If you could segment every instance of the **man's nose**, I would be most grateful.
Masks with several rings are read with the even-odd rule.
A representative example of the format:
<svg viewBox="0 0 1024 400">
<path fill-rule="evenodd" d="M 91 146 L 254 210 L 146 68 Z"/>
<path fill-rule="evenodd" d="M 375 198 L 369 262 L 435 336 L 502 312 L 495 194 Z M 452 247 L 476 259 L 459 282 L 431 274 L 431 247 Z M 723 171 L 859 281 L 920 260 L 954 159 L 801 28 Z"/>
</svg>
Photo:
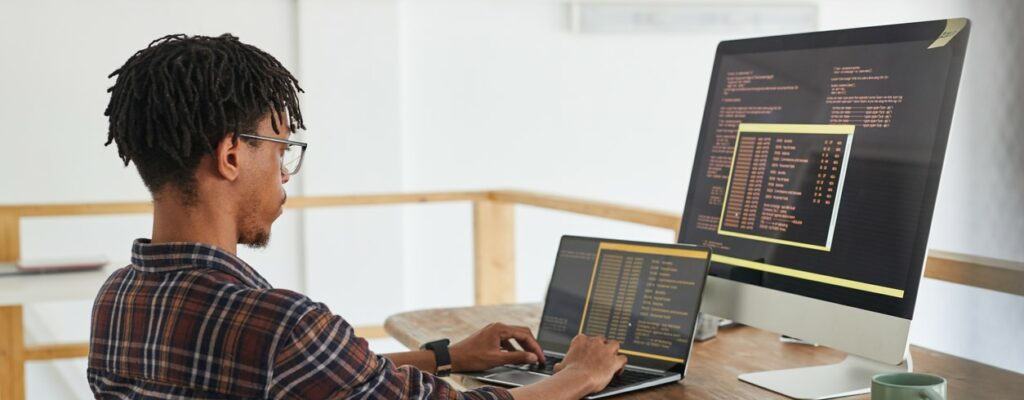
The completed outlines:
<svg viewBox="0 0 1024 400">
<path fill-rule="evenodd" d="M 282 179 L 282 184 L 287 183 L 290 179 L 290 175 L 285 167 L 282 165 L 281 169 Z"/>
</svg>

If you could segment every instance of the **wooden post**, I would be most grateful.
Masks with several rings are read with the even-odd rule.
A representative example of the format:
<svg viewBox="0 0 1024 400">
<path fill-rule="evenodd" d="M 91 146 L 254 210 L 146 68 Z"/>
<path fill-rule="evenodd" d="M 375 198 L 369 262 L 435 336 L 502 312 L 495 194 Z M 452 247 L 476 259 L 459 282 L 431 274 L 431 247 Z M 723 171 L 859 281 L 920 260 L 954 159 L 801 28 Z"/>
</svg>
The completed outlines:
<svg viewBox="0 0 1024 400">
<path fill-rule="evenodd" d="M 23 400 L 25 396 L 24 387 L 25 378 L 24 373 L 24 351 L 22 309 L 21 304 L 11 306 L 0 306 L 0 400 Z"/>
<path fill-rule="evenodd" d="M 20 216 L 13 213 L 0 213 L 0 262 L 16 262 L 20 257 Z"/>
<path fill-rule="evenodd" d="M 474 235 L 475 273 L 474 277 L 475 301 L 476 305 L 511 303 L 515 303 L 514 218 L 514 204 L 487 200 L 474 201 Z"/>
</svg>

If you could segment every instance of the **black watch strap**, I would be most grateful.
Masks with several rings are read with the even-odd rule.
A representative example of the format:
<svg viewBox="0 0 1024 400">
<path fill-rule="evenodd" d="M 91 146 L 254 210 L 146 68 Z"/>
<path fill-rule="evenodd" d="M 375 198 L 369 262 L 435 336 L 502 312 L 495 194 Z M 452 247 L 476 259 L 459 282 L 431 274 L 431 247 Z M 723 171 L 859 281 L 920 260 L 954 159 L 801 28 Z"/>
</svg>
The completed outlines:
<svg viewBox="0 0 1024 400">
<path fill-rule="evenodd" d="M 451 359 L 449 349 L 450 339 L 442 339 L 426 343 L 420 347 L 424 350 L 429 350 L 433 352 L 435 356 L 436 371 L 435 375 L 442 377 L 449 376 L 451 372 Z"/>
</svg>

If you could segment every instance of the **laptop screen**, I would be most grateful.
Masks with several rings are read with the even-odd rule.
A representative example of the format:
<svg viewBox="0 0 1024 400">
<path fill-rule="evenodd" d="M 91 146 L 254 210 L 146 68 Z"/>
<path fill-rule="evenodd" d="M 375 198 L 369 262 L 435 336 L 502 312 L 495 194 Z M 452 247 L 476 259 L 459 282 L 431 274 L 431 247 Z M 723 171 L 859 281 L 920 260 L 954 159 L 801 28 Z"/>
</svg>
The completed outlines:
<svg viewBox="0 0 1024 400">
<path fill-rule="evenodd" d="M 630 364 L 654 369 L 667 370 L 683 366 L 689 354 L 693 331 L 708 268 L 709 250 L 700 247 L 672 244 L 655 244 L 568 236 L 564 236 L 560 245 L 538 334 L 538 341 L 545 350 L 563 353 L 567 351 L 572 338 L 579 333 L 604 336 L 621 342 L 621 353 L 627 356 Z"/>
</svg>

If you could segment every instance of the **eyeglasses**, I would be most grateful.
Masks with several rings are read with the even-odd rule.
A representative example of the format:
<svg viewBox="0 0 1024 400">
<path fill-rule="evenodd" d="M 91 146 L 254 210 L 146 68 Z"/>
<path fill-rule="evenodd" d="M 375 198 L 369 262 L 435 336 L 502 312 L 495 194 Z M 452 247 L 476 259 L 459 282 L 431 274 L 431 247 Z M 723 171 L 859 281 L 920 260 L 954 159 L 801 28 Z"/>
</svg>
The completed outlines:
<svg viewBox="0 0 1024 400">
<path fill-rule="evenodd" d="M 281 158 L 281 172 L 287 175 L 293 175 L 297 174 L 301 166 L 308 143 L 251 134 L 238 134 L 237 136 L 249 139 L 264 140 L 287 145 L 284 155 Z M 296 145 L 300 148 L 298 151 L 294 148 Z"/>
</svg>

